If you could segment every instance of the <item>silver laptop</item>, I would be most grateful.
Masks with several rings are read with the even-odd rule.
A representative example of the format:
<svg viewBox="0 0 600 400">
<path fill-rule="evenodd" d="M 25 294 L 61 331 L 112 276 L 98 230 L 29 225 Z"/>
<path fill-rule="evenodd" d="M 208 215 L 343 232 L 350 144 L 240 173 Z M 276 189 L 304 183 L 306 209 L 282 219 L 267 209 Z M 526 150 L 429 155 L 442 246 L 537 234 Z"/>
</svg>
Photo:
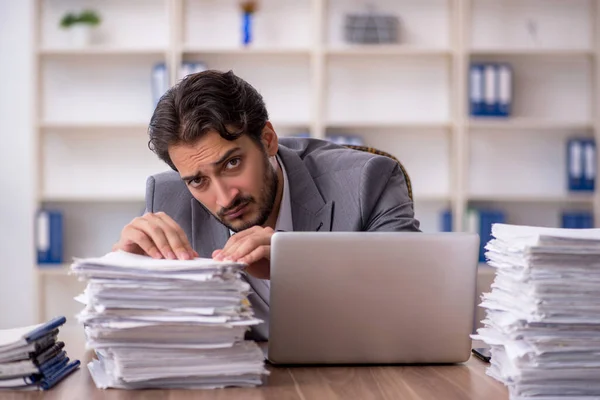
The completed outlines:
<svg viewBox="0 0 600 400">
<path fill-rule="evenodd" d="M 476 294 L 476 276 L 479 248 L 479 235 L 459 233 L 313 232 L 280 232 L 272 236 L 269 343 L 267 357 L 273 364 L 436 363 L 456 363 L 466 361 L 470 356 Z"/>
</svg>

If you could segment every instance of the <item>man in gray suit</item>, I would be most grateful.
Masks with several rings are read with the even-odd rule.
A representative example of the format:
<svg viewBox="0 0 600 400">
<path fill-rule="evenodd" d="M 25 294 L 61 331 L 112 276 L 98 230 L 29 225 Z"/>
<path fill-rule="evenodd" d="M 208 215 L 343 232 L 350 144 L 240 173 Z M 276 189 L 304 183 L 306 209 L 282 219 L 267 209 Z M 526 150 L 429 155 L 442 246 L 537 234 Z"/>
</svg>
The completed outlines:
<svg viewBox="0 0 600 400">
<path fill-rule="evenodd" d="M 258 317 L 268 322 L 270 257 L 270 240 L 275 231 L 419 231 L 419 223 L 415 218 L 404 175 L 397 163 L 390 158 L 352 150 L 316 139 L 283 138 L 279 140 L 271 123 L 262 97 L 252 86 L 231 72 L 205 71 L 188 77 L 168 91 L 158 103 L 149 126 L 150 148 L 174 170 L 153 176 L 147 180 L 146 214 L 135 219 L 123 229 L 120 240 L 113 248 L 159 258 L 188 259 L 197 256 L 248 263 L 247 278 L 253 289 L 249 298 Z M 266 322 L 255 329 L 255 339 L 268 339 L 268 326 Z"/>
</svg>

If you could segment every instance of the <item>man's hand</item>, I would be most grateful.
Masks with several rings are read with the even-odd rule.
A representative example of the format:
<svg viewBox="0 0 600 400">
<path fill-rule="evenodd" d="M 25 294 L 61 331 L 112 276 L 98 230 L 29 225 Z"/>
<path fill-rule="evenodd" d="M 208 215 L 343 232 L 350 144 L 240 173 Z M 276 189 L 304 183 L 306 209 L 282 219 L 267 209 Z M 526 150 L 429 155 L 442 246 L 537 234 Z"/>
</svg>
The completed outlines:
<svg viewBox="0 0 600 400">
<path fill-rule="evenodd" d="M 270 260 L 271 238 L 275 232 L 271 227 L 264 228 L 257 226 L 252 227 L 235 234 L 228 240 L 224 248 L 213 252 L 212 257 L 217 260 L 228 260 L 245 263 L 249 265 L 247 269 L 248 273 L 258 278 L 265 279 L 269 279 L 270 275 Z"/>
<path fill-rule="evenodd" d="M 120 250 L 137 254 L 150 256 L 154 258 L 176 259 L 189 260 L 199 255 L 192 248 L 185 234 L 181 228 L 176 222 L 163 212 L 157 213 L 147 213 L 141 217 L 137 217 L 122 230 L 120 239 L 112 248 L 113 251 Z"/>
</svg>

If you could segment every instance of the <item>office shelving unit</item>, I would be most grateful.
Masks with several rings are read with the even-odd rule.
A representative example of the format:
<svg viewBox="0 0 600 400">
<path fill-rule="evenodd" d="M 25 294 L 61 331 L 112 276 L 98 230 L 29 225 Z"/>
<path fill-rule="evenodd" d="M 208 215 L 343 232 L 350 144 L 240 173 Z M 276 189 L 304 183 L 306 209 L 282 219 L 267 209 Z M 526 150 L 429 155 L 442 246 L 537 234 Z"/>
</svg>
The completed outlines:
<svg viewBox="0 0 600 400">
<path fill-rule="evenodd" d="M 65 217 L 65 258 L 99 255 L 109 250 L 124 224 L 142 212 L 146 176 L 167 169 L 147 148 L 146 126 L 153 110 L 150 73 L 155 62 L 165 62 L 169 69 L 171 85 L 176 82 L 181 61 L 201 61 L 210 68 L 231 69 L 257 87 L 265 97 L 275 128 L 281 136 L 309 132 L 312 137 L 323 138 L 330 134 L 359 134 L 367 144 L 396 155 L 406 167 L 414 184 L 415 210 L 424 231 L 439 231 L 440 212 L 451 207 L 456 231 L 464 230 L 463 215 L 470 206 L 493 206 L 506 210 L 509 223 L 557 226 L 560 211 L 567 208 L 598 210 L 599 196 L 569 194 L 565 188 L 565 139 L 572 134 L 596 136 L 600 128 L 598 97 L 599 84 L 600 15 L 594 0 L 380 0 L 373 2 L 354 0 L 262 0 L 255 18 L 254 42 L 247 48 L 240 46 L 240 17 L 237 0 L 107 0 L 100 3 L 89 0 L 36 0 L 36 8 L 35 79 L 37 83 L 36 105 L 39 171 L 38 206 L 61 209 Z M 470 61 L 509 61 L 515 68 L 514 113 L 510 119 L 471 119 L 468 114 L 468 70 Z M 377 46 L 347 45 L 343 40 L 343 14 L 365 10 L 366 3 L 376 3 L 377 10 L 395 13 L 401 17 L 401 44 Z M 67 33 L 58 28 L 58 21 L 65 11 L 92 6 L 103 16 L 98 43 L 81 49 L 69 46 Z M 48 270 L 36 267 L 40 287 L 53 284 L 67 269 Z M 47 290 L 40 289 L 39 316 L 44 317 Z"/>
</svg>

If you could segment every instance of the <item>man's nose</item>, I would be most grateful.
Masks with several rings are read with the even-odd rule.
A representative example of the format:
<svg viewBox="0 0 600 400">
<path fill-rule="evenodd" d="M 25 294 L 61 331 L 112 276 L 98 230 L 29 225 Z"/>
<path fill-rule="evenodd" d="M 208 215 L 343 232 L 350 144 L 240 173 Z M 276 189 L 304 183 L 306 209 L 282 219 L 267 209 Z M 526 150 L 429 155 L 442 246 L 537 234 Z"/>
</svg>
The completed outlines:
<svg viewBox="0 0 600 400">
<path fill-rule="evenodd" d="M 217 205 L 221 208 L 228 208 L 234 200 L 239 194 L 239 190 L 233 187 L 228 186 L 225 182 L 218 182 L 215 184 L 216 190 L 216 199 Z"/>
</svg>

